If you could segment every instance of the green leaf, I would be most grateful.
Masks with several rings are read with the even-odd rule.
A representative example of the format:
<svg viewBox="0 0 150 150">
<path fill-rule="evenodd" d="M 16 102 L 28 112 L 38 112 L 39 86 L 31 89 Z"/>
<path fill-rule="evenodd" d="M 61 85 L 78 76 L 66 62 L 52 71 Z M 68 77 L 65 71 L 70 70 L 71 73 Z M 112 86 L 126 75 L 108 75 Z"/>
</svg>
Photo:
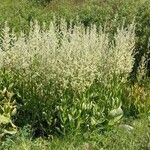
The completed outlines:
<svg viewBox="0 0 150 150">
<path fill-rule="evenodd" d="M 12 130 L 4 130 L 4 133 L 7 134 L 11 134 L 12 135 L 17 133 L 17 129 L 12 128 Z"/>
<path fill-rule="evenodd" d="M 16 115 L 17 111 L 17 110 L 18 109 L 14 108 L 11 113 L 12 116 Z"/>
<path fill-rule="evenodd" d="M 68 113 L 68 117 L 70 121 L 72 120 L 72 116 L 69 114 Z"/>
<path fill-rule="evenodd" d="M 0 115 L 0 124 L 6 124 L 10 123 L 10 118 L 3 115 Z"/>
<path fill-rule="evenodd" d="M 112 110 L 109 112 L 109 117 L 112 118 L 122 115 L 123 115 L 123 111 L 120 106 L 119 108 Z"/>
<path fill-rule="evenodd" d="M 119 115 L 121 116 L 118 116 L 113 119 L 109 120 L 108 126 L 109 125 L 111 126 L 119 122 L 123 115 Z"/>
<path fill-rule="evenodd" d="M 91 123 L 92 125 L 96 125 L 96 121 L 94 117 L 91 118 Z"/>
</svg>

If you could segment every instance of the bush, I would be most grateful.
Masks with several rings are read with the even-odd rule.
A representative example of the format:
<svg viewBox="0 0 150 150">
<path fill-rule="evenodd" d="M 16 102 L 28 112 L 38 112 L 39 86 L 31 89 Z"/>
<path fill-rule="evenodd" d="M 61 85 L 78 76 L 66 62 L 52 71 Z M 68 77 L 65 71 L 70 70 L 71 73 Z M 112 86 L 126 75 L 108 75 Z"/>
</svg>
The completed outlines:
<svg viewBox="0 0 150 150">
<path fill-rule="evenodd" d="M 135 58 L 136 58 L 135 64 L 134 66 L 134 70 L 132 71 L 136 71 L 133 73 L 136 73 L 138 69 L 137 68 L 139 67 L 142 60 L 142 57 L 146 57 L 147 65 L 146 63 L 145 68 L 147 68 L 147 75 L 150 76 L 150 69 L 149 71 L 150 65 L 150 60 L 149 62 L 150 56 L 150 46 L 149 48 L 150 42 L 150 2 L 148 1 L 144 2 L 141 6 L 139 6 L 136 17 L 136 24 L 137 22 L 136 29 L 136 34 L 137 38 L 136 45 L 136 51 L 138 52 Z"/>
<path fill-rule="evenodd" d="M 132 69 L 134 61 L 134 56 L 133 52 L 135 41 L 134 25 L 132 24 L 126 28 L 117 29 L 117 32 L 114 36 L 114 41 L 110 41 L 109 34 L 104 31 L 100 28 L 98 34 L 95 24 L 85 30 L 84 26 L 80 23 L 72 28 L 68 28 L 67 23 L 63 20 L 61 20 L 59 28 L 56 24 L 56 21 L 52 21 L 48 30 L 44 27 L 40 27 L 37 21 L 31 23 L 30 31 L 28 36 L 22 33 L 18 38 L 14 34 L 9 32 L 9 29 L 7 25 L 3 30 L 2 41 L 0 48 L 0 57 L 1 63 L 0 70 L 3 75 L 1 83 L 1 86 L 7 86 L 14 82 L 13 92 L 20 94 L 22 106 L 18 112 L 16 118 L 16 124 L 22 126 L 29 123 L 35 131 L 35 134 L 43 134 L 59 132 L 59 133 L 64 134 L 71 131 L 81 130 L 92 130 L 105 124 L 110 126 L 119 122 L 123 114 L 121 107 L 122 105 L 123 90 L 126 85 L 127 79 Z"/>
</svg>

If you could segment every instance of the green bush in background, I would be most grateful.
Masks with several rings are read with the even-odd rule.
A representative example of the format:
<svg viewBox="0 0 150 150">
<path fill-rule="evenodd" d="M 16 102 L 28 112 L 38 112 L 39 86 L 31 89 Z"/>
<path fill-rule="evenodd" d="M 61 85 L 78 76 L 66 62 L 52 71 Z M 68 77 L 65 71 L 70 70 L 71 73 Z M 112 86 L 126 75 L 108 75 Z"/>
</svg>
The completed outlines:
<svg viewBox="0 0 150 150">
<path fill-rule="evenodd" d="M 147 1 L 144 3 L 138 8 L 136 16 L 136 21 L 135 21 L 137 25 L 136 26 L 136 34 L 137 38 L 136 51 L 138 52 L 136 56 L 136 62 L 134 68 L 133 72 L 134 71 L 135 71 L 134 73 L 136 74 L 137 69 L 142 59 L 142 56 L 146 55 L 145 56 L 148 62 L 145 67 L 147 67 L 147 75 L 150 76 L 150 1 Z"/>
</svg>

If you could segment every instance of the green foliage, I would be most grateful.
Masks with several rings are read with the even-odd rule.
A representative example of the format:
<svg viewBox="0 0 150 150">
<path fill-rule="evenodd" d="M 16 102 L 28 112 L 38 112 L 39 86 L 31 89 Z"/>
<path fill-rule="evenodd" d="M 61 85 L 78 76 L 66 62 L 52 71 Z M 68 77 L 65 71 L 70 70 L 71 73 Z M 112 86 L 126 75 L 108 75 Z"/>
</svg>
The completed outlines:
<svg viewBox="0 0 150 150">
<path fill-rule="evenodd" d="M 46 10 L 48 9 L 39 6 L 35 4 L 30 1 L 26 0 L 16 0 L 10 1 L 12 0 L 5 0 L 7 1 L 2 1 L 0 7 L 0 27 L 2 30 L 4 23 L 4 22 L 8 21 L 9 26 L 11 29 L 13 28 L 15 32 L 19 33 L 21 31 L 25 31 L 27 34 L 29 31 L 30 21 L 32 21 L 36 19 L 40 21 L 38 22 L 45 22 L 49 23 L 52 18 L 52 14 L 51 10 L 49 11 Z M 1 33 L 1 29 L 0 31 Z"/>
<path fill-rule="evenodd" d="M 66 21 L 61 19 L 61 24 L 58 28 L 54 19 L 48 31 L 45 27 L 41 28 L 36 20 L 35 23 L 31 22 L 31 27 L 28 37 L 22 33 L 20 36 L 16 37 L 14 33 L 10 33 L 9 28 L 6 23 L 1 40 L 1 69 L 1 86 L 7 86 L 11 83 L 14 83 L 13 90 L 15 93 L 19 93 L 22 105 L 20 107 L 16 116 L 16 125 L 21 126 L 28 124 L 32 126 L 35 134 L 56 134 L 54 133 L 66 134 L 70 132 L 93 130 L 97 128 L 105 129 L 109 126 L 113 126 L 119 122 L 123 116 L 122 103 L 123 91 L 127 77 L 131 70 L 132 69 L 133 61 L 132 47 L 134 46 L 134 25 L 129 26 L 128 30 L 124 29 L 118 29 L 117 33 L 114 37 L 116 44 L 110 45 L 109 39 L 107 33 L 104 31 L 98 34 L 94 25 L 85 32 L 82 22 L 78 25 L 74 25 L 74 29 L 68 30 Z M 108 52 L 106 56 L 104 52 L 104 48 Z M 54 41 L 50 41 L 51 37 Z M 61 40 L 59 39 L 61 33 Z M 124 63 L 128 60 L 128 63 Z"/>
<path fill-rule="evenodd" d="M 0 89 L 7 88 L 1 92 L 0 107 L 0 134 L 13 134 L 17 132 L 17 127 L 23 127 L 27 125 L 31 126 L 31 131 L 34 137 L 54 135 L 63 135 L 67 136 L 70 133 L 76 135 L 89 132 L 88 138 L 92 141 L 87 140 L 91 145 L 84 143 L 76 146 L 75 143 L 71 144 L 70 149 L 90 149 L 86 147 L 97 149 L 103 147 L 107 149 L 113 145 L 114 149 L 119 149 L 118 144 L 125 145 L 126 149 L 140 149 L 148 147 L 149 134 L 145 133 L 148 127 L 143 131 L 140 123 L 140 130 L 143 135 L 141 138 L 138 129 L 130 138 L 130 134 L 118 129 L 125 116 L 132 116 L 137 117 L 144 114 L 150 117 L 150 92 L 148 79 L 142 76 L 136 85 L 130 85 L 126 79 L 132 69 L 134 60 L 132 51 L 134 47 L 135 37 L 133 30 L 134 26 L 128 27 L 135 17 L 136 44 L 136 48 L 139 52 L 136 58 L 137 67 L 143 53 L 149 52 L 149 46 L 150 24 L 149 20 L 150 16 L 150 5 L 149 1 L 135 0 L 125 0 L 89 1 L 78 3 L 70 2 L 66 1 L 46 3 L 46 5 L 37 5 L 35 1 L 17 0 L 13 1 L 7 0 L 0 5 L 0 29 L 2 27 L 0 39 Z M 29 149 L 41 147 L 41 149 L 45 149 L 51 145 L 42 139 L 38 139 L 33 142 L 25 137 L 26 132 L 19 135 L 16 144 L 19 147 L 25 147 L 25 149 Z M 52 144 L 56 149 L 60 149 L 65 142 L 59 147 L 59 140 Z M 102 137 L 101 134 L 116 127 L 118 128 L 113 132 L 110 132 Z M 12 82 L 13 84 L 12 92 L 16 93 L 17 97 L 7 89 Z M 6 20 L 11 29 L 7 27 L 3 28 Z M 16 149 L 10 138 L 9 145 Z M 49 21 L 53 19 L 53 13 L 55 13 L 55 19 L 53 23 Z M 18 35 L 11 33 L 12 27 Z M 137 135 L 137 139 L 132 143 L 132 141 Z M 17 107 L 16 100 L 21 106 Z M 64 146 L 67 150 L 68 143 Z M 86 137 L 80 137 L 86 141 Z M 15 115 L 16 107 L 18 112 Z M 41 4 L 46 2 L 41 0 Z M 35 19 L 39 21 L 31 22 Z M 125 135 L 125 139 L 121 138 Z M 66 18 L 61 20 L 61 17 Z M 93 133 L 98 130 L 98 133 Z"/>
<path fill-rule="evenodd" d="M 133 1 L 135 0 L 125 0 L 127 1 L 122 0 L 118 1 L 119 0 L 95 1 L 90 1 L 76 2 L 67 0 L 63 1 L 53 1 L 45 7 L 36 4 L 26 0 L 20 1 L 16 0 L 12 2 L 9 1 L 11 0 L 7 0 L 1 4 L 0 9 L 2 15 L 0 16 L 1 20 L 0 22 L 2 23 L 6 21 L 6 19 L 9 23 L 10 27 L 15 27 L 16 31 L 25 30 L 29 27 L 29 22 L 36 19 L 40 22 L 45 22 L 49 23 L 52 17 L 53 12 L 54 13 L 59 16 L 66 18 L 67 20 L 69 19 L 73 20 L 76 19 L 76 16 L 79 16 L 81 23 L 82 21 L 85 25 L 89 25 L 93 23 L 103 26 L 107 23 L 107 25 L 111 28 L 112 28 L 111 24 L 113 19 L 117 16 L 117 22 L 116 26 L 122 24 L 122 22 L 125 18 L 127 23 L 132 23 L 133 19 L 138 11 L 138 9 L 141 4 L 141 0 Z"/>
<path fill-rule="evenodd" d="M 147 65 L 145 66 L 147 69 L 147 75 L 150 76 L 150 69 L 149 71 L 150 65 L 150 60 L 149 62 L 150 54 L 150 45 L 149 47 L 150 43 L 150 1 L 145 1 L 144 3 L 139 6 L 136 16 L 136 24 L 137 22 L 136 29 L 136 37 L 137 35 L 136 49 L 137 53 L 136 58 L 134 69 L 136 72 L 137 70 L 137 69 L 140 65 L 141 60 L 142 62 L 142 57 L 145 55 L 147 61 Z"/>
<path fill-rule="evenodd" d="M 148 38 L 150 34 L 150 3 L 149 1 L 145 1 L 144 3 L 139 6 L 136 17 L 137 27 L 136 33 L 138 37 L 139 37 L 141 42 L 144 42 L 142 41 L 146 39 L 143 38 Z"/>
<path fill-rule="evenodd" d="M 64 138 L 60 137 L 52 137 L 46 138 L 48 139 L 42 138 L 32 139 L 32 137 L 29 132 L 26 128 L 22 129 L 19 133 L 12 137 L 9 137 L 0 145 L 0 149 L 3 150 L 7 149 L 16 150 L 22 149 L 23 150 L 31 150 L 29 149 L 38 150 L 65 150 L 69 149 L 73 150 L 77 150 L 86 149 L 84 150 L 92 149 L 97 150 L 102 149 L 109 150 L 113 149 L 115 150 L 119 150 L 123 148 L 126 149 L 149 149 L 150 147 L 150 142 L 149 144 L 150 136 L 150 127 L 149 129 L 147 118 L 143 117 L 143 119 L 132 120 L 127 122 L 129 125 L 133 127 L 133 130 L 129 131 L 125 128 L 116 126 L 112 130 L 104 132 L 100 132 L 96 130 L 93 132 L 87 132 L 83 134 L 79 133 L 75 135 L 76 134 L 66 135 Z"/>
<path fill-rule="evenodd" d="M 125 19 L 127 23 L 131 23 L 133 19 L 135 16 L 136 11 L 137 7 L 137 3 L 136 1 L 128 0 L 125 1 L 121 0 L 120 1 L 114 0 L 110 0 L 106 1 L 100 1 L 90 2 L 90 4 L 87 4 L 83 7 L 85 8 L 79 8 L 79 10 L 78 14 L 83 22 L 86 24 L 84 25 L 88 25 L 94 22 L 94 23 L 98 24 L 103 25 L 107 24 L 111 29 L 112 20 L 117 17 L 117 22 L 116 26 L 122 23 L 123 19 Z"/>
<path fill-rule="evenodd" d="M 135 84 L 130 91 L 130 95 L 129 95 L 131 103 L 132 105 L 132 102 L 139 113 L 145 113 L 149 114 L 150 112 L 149 113 L 150 109 L 150 94 L 149 96 L 150 91 L 149 87 L 145 87 L 142 85 Z"/>
<path fill-rule="evenodd" d="M 13 94 L 14 95 L 12 92 L 8 92 L 5 87 L 5 89 L 2 91 L 0 91 L 0 137 L 2 137 L 6 134 L 15 134 L 17 132 L 17 128 L 13 123 L 12 116 L 16 115 L 16 110 L 17 112 L 16 106 L 16 102 L 13 98 Z"/>
</svg>

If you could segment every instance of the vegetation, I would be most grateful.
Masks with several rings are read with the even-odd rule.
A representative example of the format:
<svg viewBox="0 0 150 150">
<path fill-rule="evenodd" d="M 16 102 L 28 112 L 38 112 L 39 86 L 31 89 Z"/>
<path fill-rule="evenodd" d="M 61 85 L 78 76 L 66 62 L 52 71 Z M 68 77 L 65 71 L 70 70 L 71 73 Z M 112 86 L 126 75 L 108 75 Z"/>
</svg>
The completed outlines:
<svg viewBox="0 0 150 150">
<path fill-rule="evenodd" d="M 98 1 L 56 1 L 30 1 L 22 0 L 21 2 L 17 0 L 13 1 L 5 0 L 0 7 L 1 28 L 0 35 L 0 149 L 18 149 L 22 147 L 25 149 L 92 149 L 150 149 L 150 135 L 149 131 L 150 115 L 150 91 L 149 68 L 149 31 L 150 5 L 149 1 L 138 0 L 116 1 L 118 0 Z M 59 11 L 56 4 L 60 7 Z M 7 16 L 11 12 L 12 15 Z M 12 16 L 17 13 L 14 18 Z"/>
<path fill-rule="evenodd" d="M 101 149 L 112 150 L 118 150 L 123 149 L 127 150 L 138 149 L 148 150 L 150 147 L 149 138 L 150 140 L 150 135 L 149 131 L 148 123 L 145 118 L 144 120 L 139 120 L 132 122 L 129 124 L 134 126 L 134 130 L 130 131 L 126 130 L 124 130 L 124 128 L 113 127 L 115 128 L 111 131 L 103 133 L 103 134 L 97 131 L 92 132 L 92 133 L 87 132 L 84 134 L 79 134 L 81 133 L 70 135 L 65 136 L 65 138 L 57 137 L 50 137 L 46 139 L 42 138 L 37 138 L 33 140 L 32 141 L 32 137 L 29 133 L 30 128 L 28 127 L 25 128 L 14 137 L 14 136 L 9 137 L 6 142 L 2 144 L 0 148 L 3 150 L 7 149 L 16 150 L 22 149 L 23 150 L 28 150 L 32 149 L 39 150 L 37 149 L 44 150 L 87 150 L 92 149 L 97 150 Z"/>
</svg>

